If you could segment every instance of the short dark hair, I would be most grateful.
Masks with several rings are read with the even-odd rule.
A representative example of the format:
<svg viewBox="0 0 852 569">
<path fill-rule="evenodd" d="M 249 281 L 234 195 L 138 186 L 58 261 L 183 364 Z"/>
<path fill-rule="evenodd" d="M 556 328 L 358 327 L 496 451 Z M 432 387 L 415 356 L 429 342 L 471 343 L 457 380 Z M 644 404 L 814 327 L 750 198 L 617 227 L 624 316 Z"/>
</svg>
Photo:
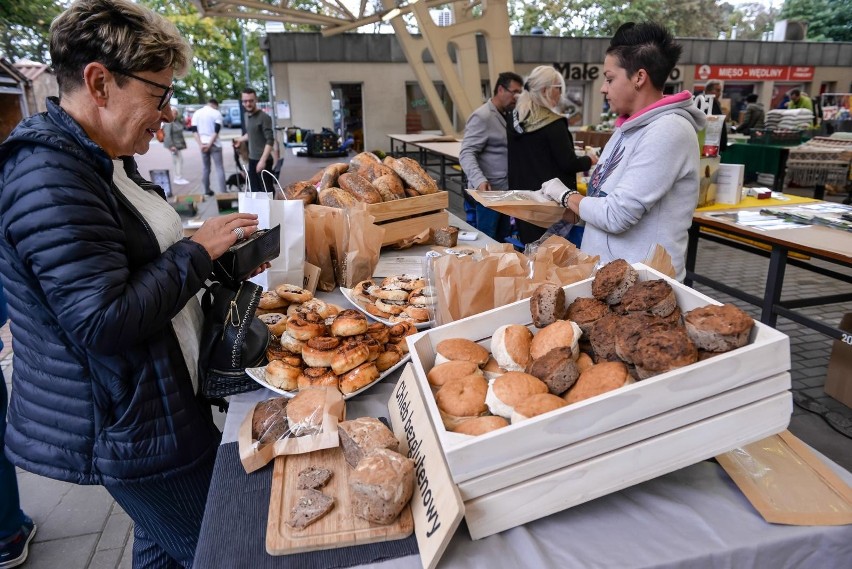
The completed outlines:
<svg viewBox="0 0 852 569">
<path fill-rule="evenodd" d="M 795 96 L 800 96 L 801 92 L 800 89 L 792 89 L 789 93 L 790 97 Z"/>
<path fill-rule="evenodd" d="M 636 24 L 631 22 L 623 25 L 617 30 L 606 51 L 606 55 L 613 55 L 617 59 L 620 66 L 626 70 L 628 77 L 632 76 L 641 69 L 645 69 L 654 87 L 660 90 L 664 88 L 666 80 L 678 61 L 682 51 L 682 46 L 674 41 L 673 35 L 663 26 L 654 22 L 645 22 Z"/>
<path fill-rule="evenodd" d="M 256 96 L 257 94 L 256 90 L 250 87 L 247 87 L 242 90 L 242 94 L 252 94 Z"/>
<path fill-rule="evenodd" d="M 758 98 L 758 94 L 752 93 L 746 96 L 746 102 L 751 103 L 757 102 Z"/>
<path fill-rule="evenodd" d="M 516 82 L 522 86 L 524 82 L 522 77 L 516 73 L 512 72 L 503 72 L 499 74 L 493 90 L 493 95 L 497 96 L 498 88 L 502 86 L 504 89 L 509 90 L 511 82 Z"/>
<path fill-rule="evenodd" d="M 219 103 L 217 99 L 215 98 L 211 98 L 209 99 L 208 100 L 208 104 L 219 105 Z"/>
</svg>

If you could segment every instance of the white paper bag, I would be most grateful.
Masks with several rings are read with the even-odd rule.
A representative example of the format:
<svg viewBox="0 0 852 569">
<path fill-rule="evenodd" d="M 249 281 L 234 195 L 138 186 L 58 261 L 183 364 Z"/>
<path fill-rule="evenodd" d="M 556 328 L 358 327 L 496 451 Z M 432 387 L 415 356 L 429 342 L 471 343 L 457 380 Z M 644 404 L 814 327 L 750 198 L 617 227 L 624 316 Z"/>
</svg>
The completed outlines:
<svg viewBox="0 0 852 569">
<path fill-rule="evenodd" d="M 305 255 L 305 242 L 304 203 L 300 200 L 273 200 L 267 192 L 242 192 L 238 194 L 239 208 L 240 213 L 253 213 L 258 215 L 259 228 L 266 229 L 281 225 L 281 251 L 279 256 L 271 262 L 271 268 L 250 280 L 268 290 L 285 283 L 303 287 Z"/>
</svg>

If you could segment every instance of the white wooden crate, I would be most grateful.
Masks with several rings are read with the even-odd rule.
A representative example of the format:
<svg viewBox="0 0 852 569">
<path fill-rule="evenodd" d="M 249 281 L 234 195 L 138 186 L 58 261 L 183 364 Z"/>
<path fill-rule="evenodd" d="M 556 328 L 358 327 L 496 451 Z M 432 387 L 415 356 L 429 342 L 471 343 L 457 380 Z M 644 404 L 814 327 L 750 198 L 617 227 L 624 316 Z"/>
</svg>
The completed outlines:
<svg viewBox="0 0 852 569">
<path fill-rule="evenodd" d="M 526 462 L 530 459 L 650 418 L 786 371 L 791 367 L 788 336 L 756 321 L 747 346 L 625 387 L 478 437 L 469 437 L 449 432 L 444 428 L 425 374 L 434 365 L 436 344 L 446 338 L 468 338 L 490 347 L 490 336 L 497 327 L 506 324 L 530 324 L 529 300 L 524 300 L 408 337 L 414 370 L 454 481 L 458 484 Z M 668 280 L 674 289 L 681 309 L 685 312 L 698 307 L 718 302 L 641 264 L 635 264 L 640 280 L 662 278 Z M 591 278 L 565 287 L 568 300 L 591 295 Z M 671 429 L 691 423 L 689 414 L 681 414 L 682 424 L 668 424 Z M 589 457 L 612 448 L 602 445 L 596 454 L 593 444 L 586 452 Z M 738 406 L 731 400 L 731 408 Z"/>
<path fill-rule="evenodd" d="M 697 422 L 692 423 L 651 438 L 488 494 L 465 502 L 465 517 L 472 539 L 479 539 L 512 528 L 679 469 L 780 432 L 787 427 L 792 409 L 792 396 L 787 391 Z"/>
</svg>

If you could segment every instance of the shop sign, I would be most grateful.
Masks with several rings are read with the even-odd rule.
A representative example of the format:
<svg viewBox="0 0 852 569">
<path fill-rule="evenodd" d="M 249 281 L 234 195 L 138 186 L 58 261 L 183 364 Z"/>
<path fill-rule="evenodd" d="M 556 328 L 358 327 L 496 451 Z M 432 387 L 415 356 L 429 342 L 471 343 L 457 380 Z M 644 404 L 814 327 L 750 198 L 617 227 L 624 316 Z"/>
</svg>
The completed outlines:
<svg viewBox="0 0 852 569">
<path fill-rule="evenodd" d="M 747 65 L 743 66 L 731 65 L 700 65 L 695 68 L 695 79 L 704 81 L 709 80 L 756 81 L 809 81 L 813 79 L 814 73 L 814 66 L 753 66 Z"/>
<path fill-rule="evenodd" d="M 600 66 L 586 63 L 581 64 L 563 63 L 554 63 L 553 67 L 559 71 L 567 81 L 592 81 L 596 79 L 601 75 Z"/>
</svg>

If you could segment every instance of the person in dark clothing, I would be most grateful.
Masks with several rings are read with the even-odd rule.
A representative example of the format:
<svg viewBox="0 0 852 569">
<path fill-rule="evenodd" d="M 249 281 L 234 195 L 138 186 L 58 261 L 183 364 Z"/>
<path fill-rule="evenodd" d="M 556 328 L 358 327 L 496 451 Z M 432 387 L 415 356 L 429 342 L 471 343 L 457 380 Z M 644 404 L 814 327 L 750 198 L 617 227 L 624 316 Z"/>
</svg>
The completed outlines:
<svg viewBox="0 0 852 569">
<path fill-rule="evenodd" d="M 557 177 L 569 188 L 576 190 L 576 174 L 590 169 L 597 161 L 597 157 L 577 156 L 566 118 L 554 111 L 565 89 L 564 77 L 552 66 L 539 66 L 532 71 L 524 84 L 523 91 L 518 98 L 511 120 L 507 123 L 509 188 L 513 190 L 539 190 L 543 183 Z M 519 239 L 525 244 L 535 241 L 543 235 L 545 229 L 518 219 Z"/>
<path fill-rule="evenodd" d="M 146 153 L 160 123 L 174 120 L 169 104 L 175 76 L 187 71 L 192 51 L 172 23 L 151 10 L 127 0 L 77 0 L 51 23 L 49 43 L 61 98 L 48 98 L 47 111 L 24 119 L 0 147 L 0 264 L 15 340 L 15 360 L 5 442 L 5 454 L 15 465 L 39 475 L 79 484 L 102 484 L 134 521 L 133 565 L 135 569 L 192 567 L 220 434 L 198 388 L 198 357 L 203 316 L 197 296 L 218 258 L 241 237 L 257 230 L 256 215 L 236 213 L 207 220 L 190 239 L 184 237 L 179 216 L 167 202 L 161 188 L 141 178 L 132 155 Z"/>
<path fill-rule="evenodd" d="M 765 112 L 762 104 L 758 102 L 758 95 L 753 93 L 746 97 L 747 106 L 741 123 L 735 127 L 737 132 L 743 134 L 750 134 L 752 129 L 762 129 L 764 126 Z"/>
</svg>

